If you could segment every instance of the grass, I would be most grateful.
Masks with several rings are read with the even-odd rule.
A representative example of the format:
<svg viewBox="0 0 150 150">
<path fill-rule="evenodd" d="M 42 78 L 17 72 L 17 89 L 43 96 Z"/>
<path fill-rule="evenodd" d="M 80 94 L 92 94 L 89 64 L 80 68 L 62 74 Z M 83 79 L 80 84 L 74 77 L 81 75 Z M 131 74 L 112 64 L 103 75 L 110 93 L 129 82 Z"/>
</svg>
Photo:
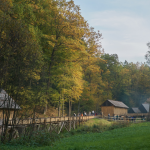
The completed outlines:
<svg viewBox="0 0 150 150">
<path fill-rule="evenodd" d="M 60 142 L 55 143 L 53 147 L 48 147 L 37 149 L 38 150 L 63 150 L 101 150 L 99 149 L 106 150 L 126 150 L 130 149 L 135 150 L 149 150 L 150 148 L 150 141 L 149 143 L 150 135 L 150 123 L 143 123 L 139 124 L 132 125 L 129 127 L 121 128 L 103 132 L 101 133 L 91 133 L 87 134 L 77 135 L 67 138 L 62 139 Z"/>
<path fill-rule="evenodd" d="M 92 119 L 86 122 L 85 124 L 86 126 L 90 126 L 90 127 L 94 125 L 105 125 L 109 126 L 113 123 L 104 119 L 100 119 L 94 118 L 96 119 Z"/>
<path fill-rule="evenodd" d="M 135 124 L 131 124 L 129 127 L 119 128 L 116 123 L 115 127 L 112 123 L 111 123 L 107 121 L 98 119 L 93 119 L 86 123 L 86 126 L 94 128 L 93 125 L 97 127 L 97 126 L 103 124 L 104 122 L 106 127 L 107 126 L 108 131 L 102 132 L 96 132 L 94 133 L 86 131 L 87 132 L 82 132 L 82 128 L 76 130 L 74 135 L 73 136 L 69 135 L 71 133 L 66 133 L 63 135 L 68 134 L 68 137 L 61 138 L 61 140 L 57 140 L 54 144 L 50 146 L 36 147 L 30 147 L 17 145 L 17 146 L 6 145 L 0 146 L 0 150 L 27 150 L 101 150 L 99 149 L 106 150 L 130 150 L 128 149 L 137 150 L 149 150 L 150 148 L 150 141 L 149 143 L 150 135 L 150 122 L 146 122 Z M 76 131 L 81 130 L 81 133 Z M 85 133 L 87 134 L 82 134 Z"/>
</svg>

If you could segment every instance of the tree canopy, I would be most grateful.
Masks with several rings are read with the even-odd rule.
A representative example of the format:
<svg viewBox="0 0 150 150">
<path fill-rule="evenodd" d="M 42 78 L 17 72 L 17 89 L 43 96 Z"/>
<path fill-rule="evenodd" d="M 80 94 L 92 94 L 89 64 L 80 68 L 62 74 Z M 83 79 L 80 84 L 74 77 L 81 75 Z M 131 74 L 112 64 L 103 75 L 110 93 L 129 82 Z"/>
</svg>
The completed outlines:
<svg viewBox="0 0 150 150">
<path fill-rule="evenodd" d="M 81 15 L 79 6 L 74 4 L 73 0 L 68 1 L 64 0 L 25 0 L 1 0 L 0 3 L 0 87 L 6 90 L 8 94 L 12 96 L 23 109 L 31 108 L 35 110 L 37 106 L 43 108 L 46 114 L 47 108 L 47 104 L 59 108 L 57 109 L 63 113 L 65 108 L 66 112 L 70 106 L 75 111 L 90 111 L 94 109 L 95 111 L 100 112 L 100 105 L 107 99 L 112 99 L 122 101 L 129 106 L 138 106 L 150 97 L 150 86 L 149 82 L 150 78 L 150 69 L 149 65 L 150 61 L 150 56 L 149 51 L 146 55 L 147 63 L 140 64 L 138 63 L 119 62 L 118 54 L 108 54 L 104 53 L 101 43 L 102 34 L 98 31 L 94 31 L 94 28 L 90 27 L 86 20 Z M 72 113 L 70 109 L 68 113 Z"/>
</svg>

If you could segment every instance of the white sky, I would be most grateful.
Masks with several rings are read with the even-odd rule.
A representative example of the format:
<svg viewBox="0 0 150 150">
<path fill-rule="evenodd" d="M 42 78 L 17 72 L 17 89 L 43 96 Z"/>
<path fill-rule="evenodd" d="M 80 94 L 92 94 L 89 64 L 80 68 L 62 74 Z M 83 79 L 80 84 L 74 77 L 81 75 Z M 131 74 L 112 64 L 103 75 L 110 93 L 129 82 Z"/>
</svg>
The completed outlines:
<svg viewBox="0 0 150 150">
<path fill-rule="evenodd" d="M 74 0 L 75 5 L 80 5 L 81 11 L 81 15 L 88 21 L 89 25 L 95 28 L 95 31 L 100 30 L 101 33 L 103 38 L 101 42 L 102 42 L 102 46 L 104 49 L 105 53 L 114 54 L 118 54 L 119 58 L 119 62 L 120 61 L 124 62 L 126 60 L 129 62 L 144 62 L 146 61 L 144 56 L 148 50 L 147 43 L 150 42 L 150 0 Z"/>
</svg>

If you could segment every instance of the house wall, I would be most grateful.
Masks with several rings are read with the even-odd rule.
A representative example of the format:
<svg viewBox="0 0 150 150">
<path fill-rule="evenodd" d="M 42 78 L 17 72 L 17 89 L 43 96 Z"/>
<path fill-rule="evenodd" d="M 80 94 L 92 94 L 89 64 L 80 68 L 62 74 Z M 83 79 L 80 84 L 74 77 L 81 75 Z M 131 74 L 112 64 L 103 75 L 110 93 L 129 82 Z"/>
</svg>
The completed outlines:
<svg viewBox="0 0 150 150">
<path fill-rule="evenodd" d="M 123 108 L 114 107 L 114 115 L 125 115 L 129 112 L 126 111 L 129 109 Z"/>
<path fill-rule="evenodd" d="M 108 116 L 109 113 L 111 115 L 109 116 L 120 115 L 126 115 L 128 112 L 127 113 L 128 109 L 124 108 L 120 108 L 112 106 L 101 106 L 101 113 L 102 111 L 104 116 Z"/>
<path fill-rule="evenodd" d="M 4 110 L 0 109 L 0 120 L 4 119 L 3 118 L 3 111 Z M 12 110 L 10 110 L 10 119 L 14 118 L 13 117 L 13 115 L 14 111 Z"/>
<path fill-rule="evenodd" d="M 0 121 L 3 117 L 3 110 L 0 110 Z"/>
<path fill-rule="evenodd" d="M 102 112 L 104 116 L 108 116 L 109 113 L 111 117 L 112 116 L 114 115 L 114 106 L 101 106 L 101 112 Z"/>
</svg>

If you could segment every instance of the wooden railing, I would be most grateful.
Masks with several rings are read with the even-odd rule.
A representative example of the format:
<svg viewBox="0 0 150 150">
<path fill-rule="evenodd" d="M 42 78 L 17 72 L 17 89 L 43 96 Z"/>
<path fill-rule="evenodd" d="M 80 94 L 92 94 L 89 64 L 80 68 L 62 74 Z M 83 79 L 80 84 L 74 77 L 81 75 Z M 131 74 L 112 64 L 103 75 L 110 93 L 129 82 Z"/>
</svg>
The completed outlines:
<svg viewBox="0 0 150 150">
<path fill-rule="evenodd" d="M 38 118 L 32 119 L 34 118 L 15 120 L 10 120 L 8 124 L 10 125 L 14 124 L 14 125 L 23 125 L 36 124 L 40 124 L 55 123 L 67 121 L 73 121 L 78 120 L 76 121 L 83 120 L 83 121 L 95 118 L 95 116 L 74 116 L 72 117 L 58 117 L 42 118 Z M 13 123 L 15 122 L 15 124 Z"/>
<path fill-rule="evenodd" d="M 113 118 L 115 117 L 105 117 L 103 118 L 109 121 L 121 121 L 119 122 L 123 121 L 122 122 L 126 121 L 131 122 L 142 122 L 146 121 L 146 120 L 145 116 L 144 118 L 134 118 L 130 117 L 132 118 L 127 118 L 123 117 L 125 118 L 120 117 L 116 118 L 117 117 Z"/>
<path fill-rule="evenodd" d="M 148 116 L 150 114 L 148 113 L 128 113 L 127 116 L 137 116 L 135 117 L 142 116 Z"/>
</svg>

